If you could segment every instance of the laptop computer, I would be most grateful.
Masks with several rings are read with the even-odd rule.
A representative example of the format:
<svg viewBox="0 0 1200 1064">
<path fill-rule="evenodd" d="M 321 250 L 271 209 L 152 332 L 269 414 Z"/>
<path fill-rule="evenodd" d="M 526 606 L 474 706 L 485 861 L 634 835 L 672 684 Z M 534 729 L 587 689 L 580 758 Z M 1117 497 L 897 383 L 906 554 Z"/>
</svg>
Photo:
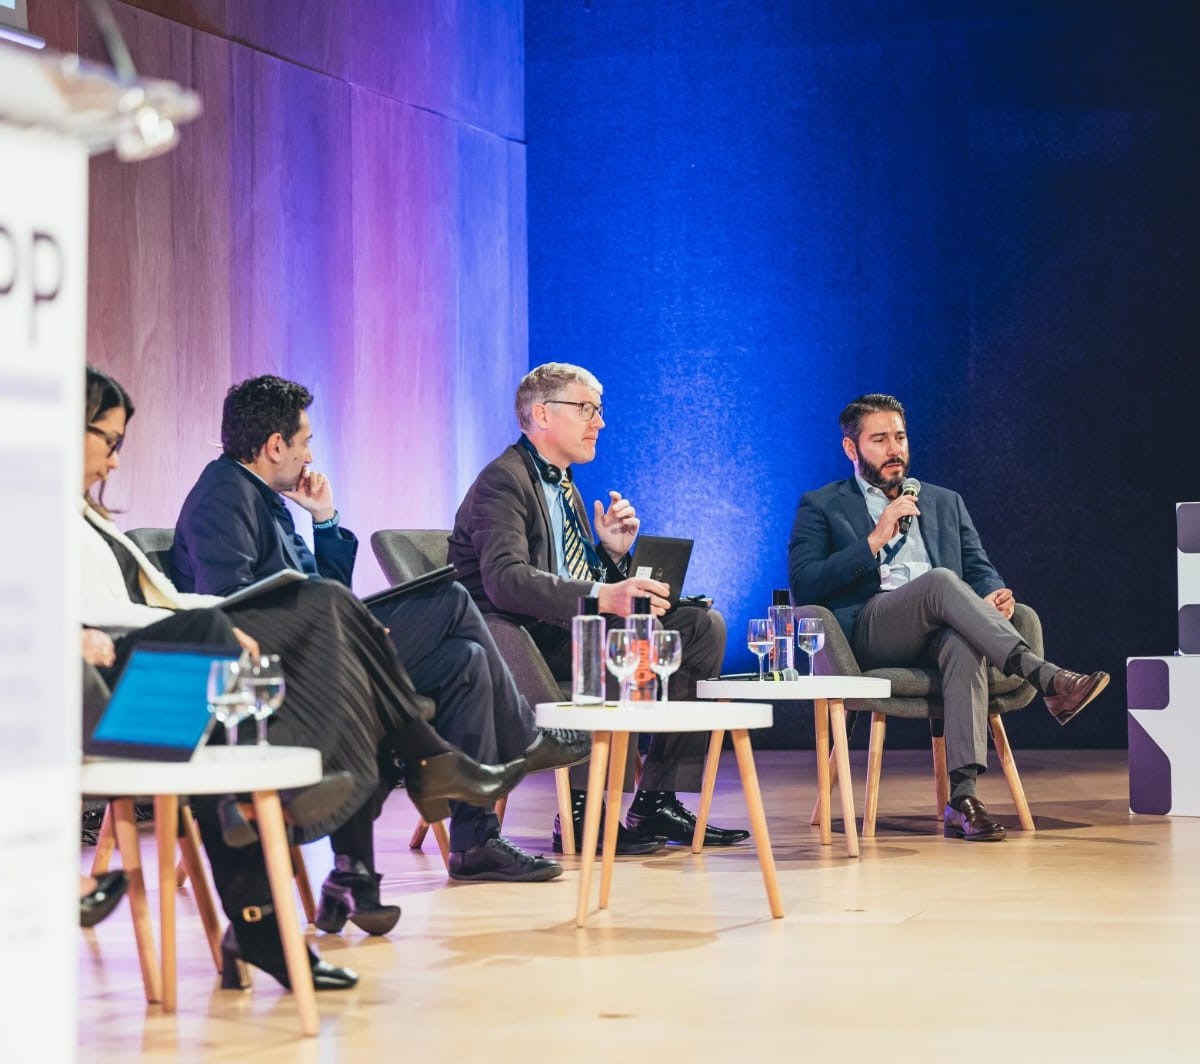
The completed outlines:
<svg viewBox="0 0 1200 1064">
<path fill-rule="evenodd" d="M 666 583 L 670 586 L 669 600 L 672 608 L 678 605 L 694 543 L 692 539 L 645 535 L 639 535 L 629 570 L 629 577 L 647 578 Z"/>
<path fill-rule="evenodd" d="M 84 755 L 166 761 L 187 762 L 206 739 L 214 722 L 207 705 L 207 679 L 211 662 L 236 659 L 237 655 L 203 646 L 146 643 L 138 646 L 131 655 L 104 710 L 83 747 Z"/>
</svg>

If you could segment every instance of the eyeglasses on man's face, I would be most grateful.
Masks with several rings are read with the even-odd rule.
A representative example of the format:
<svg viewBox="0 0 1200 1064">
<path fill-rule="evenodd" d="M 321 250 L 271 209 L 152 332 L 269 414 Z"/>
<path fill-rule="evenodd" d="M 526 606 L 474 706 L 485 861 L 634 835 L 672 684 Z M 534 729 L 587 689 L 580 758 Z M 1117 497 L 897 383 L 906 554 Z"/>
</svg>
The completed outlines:
<svg viewBox="0 0 1200 1064">
<path fill-rule="evenodd" d="M 568 405 L 576 408 L 580 421 L 589 422 L 598 415 L 603 419 L 603 406 L 589 401 L 546 400 L 544 405 Z"/>
<path fill-rule="evenodd" d="M 85 428 L 87 432 L 103 440 L 108 449 L 107 456 L 111 457 L 115 453 L 119 453 L 123 445 L 124 439 L 124 434 L 108 432 L 95 426 L 89 425 Z"/>
</svg>

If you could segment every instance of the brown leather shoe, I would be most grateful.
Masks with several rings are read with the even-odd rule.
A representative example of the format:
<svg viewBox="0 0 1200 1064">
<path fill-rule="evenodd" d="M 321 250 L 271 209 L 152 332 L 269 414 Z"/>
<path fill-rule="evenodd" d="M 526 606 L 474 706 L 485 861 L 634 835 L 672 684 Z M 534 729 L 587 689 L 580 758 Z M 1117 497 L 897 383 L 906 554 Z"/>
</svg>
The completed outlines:
<svg viewBox="0 0 1200 1064">
<path fill-rule="evenodd" d="M 1106 688 L 1111 677 L 1105 672 L 1095 672 L 1088 676 L 1061 668 L 1056 674 L 1053 681 L 1054 693 L 1044 696 L 1047 708 L 1060 725 L 1065 725 Z"/>
<path fill-rule="evenodd" d="M 980 800 L 972 795 L 961 799 L 961 811 L 948 804 L 944 811 L 944 837 L 965 839 L 967 841 L 1001 841 L 1005 839 L 1006 833 L 1004 828 L 992 818 Z"/>
</svg>

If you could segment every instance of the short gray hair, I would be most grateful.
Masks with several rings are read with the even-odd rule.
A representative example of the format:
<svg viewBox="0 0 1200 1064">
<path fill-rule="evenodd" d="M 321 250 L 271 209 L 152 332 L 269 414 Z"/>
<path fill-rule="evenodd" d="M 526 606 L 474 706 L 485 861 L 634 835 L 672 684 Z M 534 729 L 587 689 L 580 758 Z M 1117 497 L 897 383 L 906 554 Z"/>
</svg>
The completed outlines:
<svg viewBox="0 0 1200 1064">
<path fill-rule="evenodd" d="M 603 387 L 599 380 L 589 371 L 573 364 L 550 362 L 541 365 L 530 371 L 521 381 L 516 392 L 515 409 L 522 432 L 532 428 L 531 409 L 535 403 L 543 403 L 557 396 L 572 383 L 580 383 L 599 395 L 603 395 Z"/>
</svg>

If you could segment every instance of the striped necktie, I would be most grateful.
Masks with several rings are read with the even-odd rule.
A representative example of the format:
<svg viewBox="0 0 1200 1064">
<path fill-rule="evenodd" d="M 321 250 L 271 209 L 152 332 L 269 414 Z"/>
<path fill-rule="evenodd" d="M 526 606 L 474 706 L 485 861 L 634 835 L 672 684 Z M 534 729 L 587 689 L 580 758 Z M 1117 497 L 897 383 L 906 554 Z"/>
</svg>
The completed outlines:
<svg viewBox="0 0 1200 1064">
<path fill-rule="evenodd" d="M 564 558 L 569 572 L 576 580 L 595 580 L 595 575 L 589 562 L 587 549 L 580 531 L 578 516 L 574 510 L 570 483 L 565 477 L 560 483 L 560 496 L 564 510 L 563 539 Z"/>
</svg>

